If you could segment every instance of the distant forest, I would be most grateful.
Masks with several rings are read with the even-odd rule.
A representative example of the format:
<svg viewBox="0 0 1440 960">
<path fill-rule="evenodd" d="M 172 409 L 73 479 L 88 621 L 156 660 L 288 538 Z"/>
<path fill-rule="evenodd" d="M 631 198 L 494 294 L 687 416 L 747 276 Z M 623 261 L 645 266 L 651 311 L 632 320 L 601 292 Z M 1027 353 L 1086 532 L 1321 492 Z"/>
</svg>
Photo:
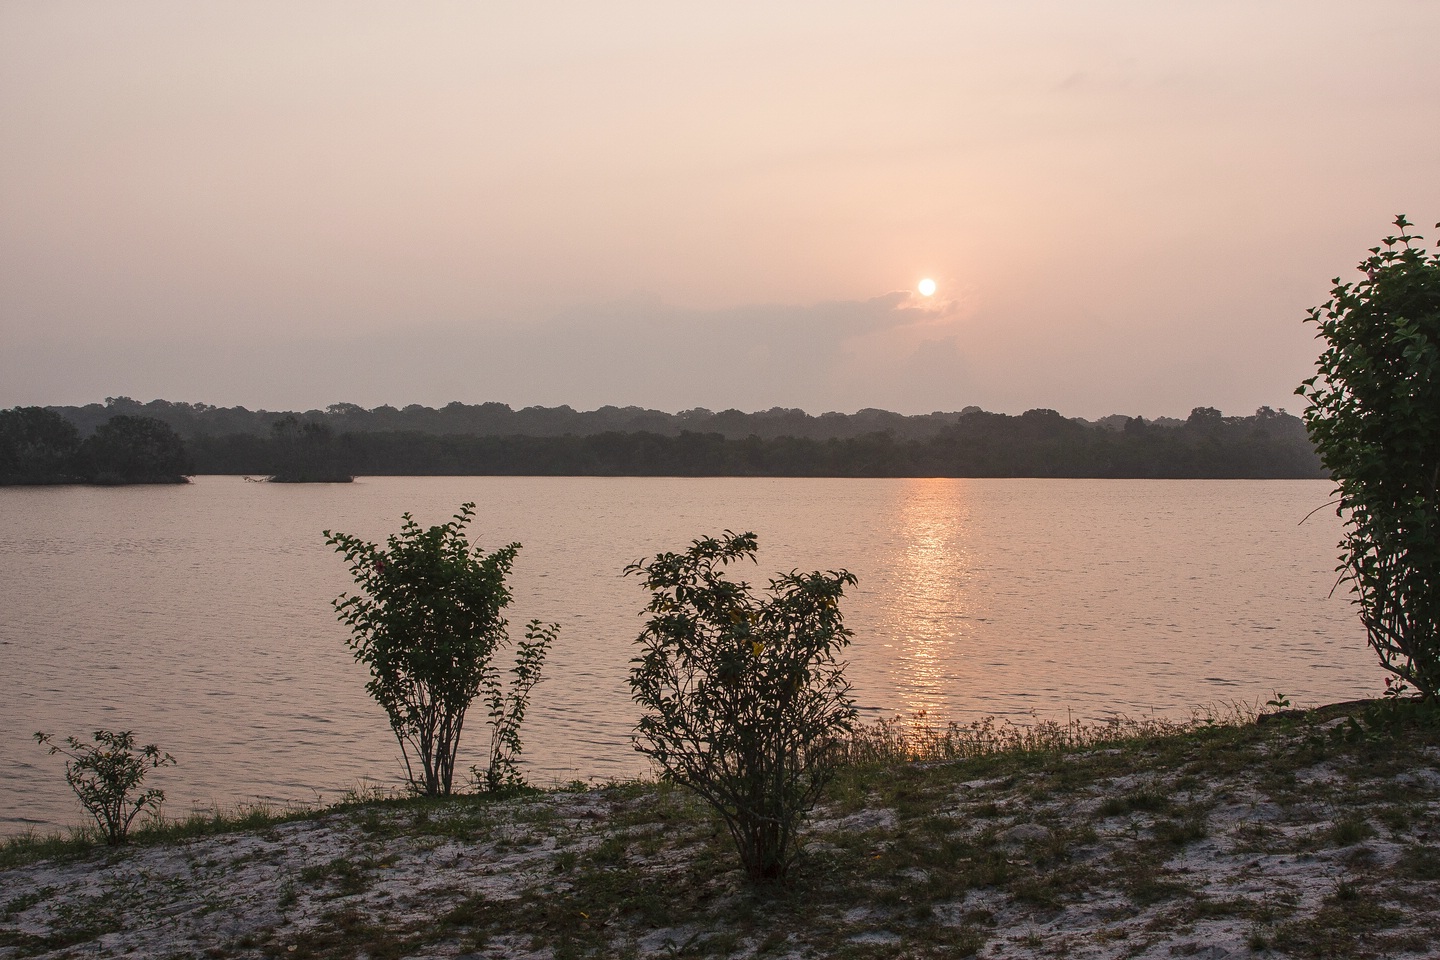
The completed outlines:
<svg viewBox="0 0 1440 960">
<path fill-rule="evenodd" d="M 1264 406 L 1251 416 L 1228 417 L 1212 407 L 1196 408 L 1186 420 L 1114 416 L 1090 422 L 1039 408 L 1014 417 L 969 407 L 957 412 L 909 416 L 878 410 L 810 415 L 801 410 L 777 408 L 761 412 L 689 410 L 674 414 L 634 407 L 577 411 L 567 406 L 514 409 L 499 403 L 364 408 L 348 403 L 302 412 L 272 412 L 156 400 L 145 404 L 123 397 L 81 407 L 50 407 L 86 437 L 117 416 L 149 418 L 167 425 L 182 439 L 193 472 L 326 480 L 352 475 L 616 475 L 733 476 L 1211 478 L 1317 478 L 1326 476 L 1299 418 Z"/>
<path fill-rule="evenodd" d="M 82 437 L 75 425 L 56 412 L 38 407 L 20 407 L 0 411 L 0 485 L 41 485 L 82 483 L 102 485 L 185 483 L 192 472 L 184 442 L 170 426 L 154 418 L 116 413 Z"/>
</svg>

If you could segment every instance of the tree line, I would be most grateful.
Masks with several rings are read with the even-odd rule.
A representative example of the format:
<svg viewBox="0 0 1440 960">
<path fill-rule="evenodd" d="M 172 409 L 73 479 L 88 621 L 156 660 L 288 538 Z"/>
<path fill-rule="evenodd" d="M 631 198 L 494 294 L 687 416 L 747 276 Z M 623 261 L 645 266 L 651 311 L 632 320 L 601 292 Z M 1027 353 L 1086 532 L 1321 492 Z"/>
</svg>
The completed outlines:
<svg viewBox="0 0 1440 960">
<path fill-rule="evenodd" d="M 561 434 L 436 433 L 417 430 L 339 431 L 334 414 L 282 414 L 269 420 L 266 432 L 196 433 L 186 437 L 162 419 L 115 412 L 82 441 L 82 427 L 60 414 L 82 408 L 17 408 L 0 419 L 0 482 L 158 482 L 142 476 L 173 479 L 183 473 L 253 475 L 291 481 L 343 481 L 355 475 L 573 475 L 708 476 L 1218 478 L 1318 478 L 1326 475 L 1298 417 L 1264 407 L 1249 417 L 1225 417 L 1215 408 L 1201 407 L 1182 422 L 1122 418 L 1103 424 L 1063 417 L 1053 410 L 1032 410 L 1018 416 L 972 410 L 920 437 L 889 429 L 825 439 L 791 435 L 730 437 L 719 431 L 680 431 L 674 435 L 648 430 Z M 130 409 L 125 402 L 111 400 L 109 409 Z M 2 424 L 24 422 L 23 429 L 4 429 Z"/>
<path fill-rule="evenodd" d="M 413 403 L 402 408 L 384 405 L 369 409 L 348 402 L 305 411 L 272 411 L 160 400 L 142 402 L 123 396 L 81 406 L 51 407 L 87 434 L 114 415 L 146 416 L 168 423 L 184 438 L 242 433 L 265 437 L 284 419 L 294 417 L 298 422 L 323 424 L 337 433 L 406 432 L 442 435 L 527 436 L 585 436 L 609 433 L 648 433 L 677 438 L 681 433 L 717 433 L 729 439 L 795 437 L 822 440 L 856 437 L 883 432 L 905 439 L 934 436 L 971 413 L 982 412 L 979 407 L 911 416 L 870 408 L 851 414 L 833 412 L 811 415 L 800 409 L 778 407 L 749 413 L 733 409 L 715 412 L 700 407 L 673 413 L 634 406 L 603 406 L 593 411 L 577 411 L 567 405 L 555 407 L 531 406 L 517 410 L 498 402 L 471 404 L 453 402 L 436 409 Z M 1079 424 L 1120 429 L 1130 418 L 1116 414 L 1096 421 L 1075 420 Z M 1182 420 L 1163 418 L 1146 422 L 1163 426 L 1178 426 Z"/>
<path fill-rule="evenodd" d="M 266 437 L 244 434 L 195 438 L 189 445 L 198 470 L 205 473 L 270 474 L 302 458 L 314 472 L 335 475 L 562 475 L 888 477 L 1317 478 L 1326 476 L 1298 418 L 1265 409 L 1250 417 L 1226 418 L 1212 408 L 1201 408 L 1176 426 L 1162 426 L 1134 418 L 1118 430 L 1094 427 L 1047 410 L 1034 410 L 1019 416 L 971 412 L 932 436 L 908 439 L 887 431 L 827 440 L 790 436 L 729 438 L 720 433 L 684 431 L 674 436 L 645 431 L 556 436 L 435 434 L 413 431 L 337 433 L 313 422 L 306 432 Z"/>
</svg>

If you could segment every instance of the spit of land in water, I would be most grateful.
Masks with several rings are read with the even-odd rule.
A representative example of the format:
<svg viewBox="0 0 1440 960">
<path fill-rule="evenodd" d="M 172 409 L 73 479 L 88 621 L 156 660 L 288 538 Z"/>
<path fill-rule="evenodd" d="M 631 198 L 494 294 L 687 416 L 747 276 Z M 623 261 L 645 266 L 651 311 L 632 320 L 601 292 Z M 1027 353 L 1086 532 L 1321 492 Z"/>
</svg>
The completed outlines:
<svg viewBox="0 0 1440 960">
<path fill-rule="evenodd" d="M 801 856 L 785 885 L 751 887 L 744 879 L 722 822 L 688 793 L 663 783 L 631 783 L 440 800 L 382 800 L 283 816 L 257 811 L 167 825 L 139 832 L 130 847 L 109 849 L 82 838 L 20 839 L 0 847 L 0 957 L 132 956 L 561 958 L 566 957 L 1073 957 L 1077 958 L 1434 957 L 1440 949 L 1440 713 L 1404 702 L 1370 702 L 1221 722 L 1118 724 L 1107 730 L 1058 727 L 1007 732 L 972 728 L 915 735 L 893 726 L 862 740 L 807 824 Z"/>
</svg>

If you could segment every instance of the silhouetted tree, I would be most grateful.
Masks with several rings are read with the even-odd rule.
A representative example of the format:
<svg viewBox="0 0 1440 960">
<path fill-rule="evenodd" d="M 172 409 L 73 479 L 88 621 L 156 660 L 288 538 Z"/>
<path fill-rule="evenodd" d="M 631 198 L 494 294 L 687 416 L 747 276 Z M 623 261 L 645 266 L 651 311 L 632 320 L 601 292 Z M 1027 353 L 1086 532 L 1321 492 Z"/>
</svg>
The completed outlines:
<svg viewBox="0 0 1440 960">
<path fill-rule="evenodd" d="M 326 424 L 310 421 L 301 422 L 295 416 L 286 416 L 272 425 L 273 462 L 271 479 L 276 482 L 350 482 L 354 476 L 339 466 L 333 431 Z"/>
<path fill-rule="evenodd" d="M 89 482 L 104 484 L 160 483 L 184 483 L 191 469 L 183 441 L 168 424 L 150 417 L 118 415 L 103 424 L 80 445 L 78 460 L 83 478 Z"/>
<path fill-rule="evenodd" d="M 41 484 L 73 482 L 76 473 L 75 456 L 80 446 L 79 431 L 59 414 L 40 407 L 30 406 L 0 411 L 0 484 Z"/>
</svg>

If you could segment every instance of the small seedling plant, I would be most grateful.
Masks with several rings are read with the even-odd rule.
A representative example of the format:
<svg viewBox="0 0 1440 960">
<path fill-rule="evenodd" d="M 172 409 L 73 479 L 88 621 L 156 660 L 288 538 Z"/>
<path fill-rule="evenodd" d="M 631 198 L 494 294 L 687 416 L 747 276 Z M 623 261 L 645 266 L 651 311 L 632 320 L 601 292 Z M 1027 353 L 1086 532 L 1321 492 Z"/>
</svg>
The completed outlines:
<svg viewBox="0 0 1440 960">
<path fill-rule="evenodd" d="M 352 630 L 347 644 L 372 675 L 366 689 L 384 709 L 399 743 L 408 780 L 417 794 L 446 797 L 452 793 L 455 762 L 468 709 L 483 690 L 492 728 L 489 764 L 475 775 L 482 785 L 491 789 L 519 785 L 520 728 L 532 689 L 540 680 L 544 660 L 560 626 L 531 620 L 517 650 L 508 691 L 494 662 L 497 653 L 511 644 L 503 611 L 512 598 L 506 582 L 520 545 L 516 542 L 487 555 L 468 541 L 465 530 L 474 516 L 475 503 L 465 503 L 448 523 L 423 529 L 407 512 L 400 533 L 391 535 L 384 547 L 347 534 L 324 531 L 327 540 L 346 560 L 361 593 L 340 595 L 333 603 L 338 618 Z"/>
<path fill-rule="evenodd" d="M 797 830 L 835 770 L 840 738 L 850 732 L 856 713 L 838 653 L 850 640 L 838 605 L 846 586 L 857 582 L 848 571 L 789 573 L 770 580 L 768 594 L 757 596 L 748 583 L 728 578 L 724 568 L 737 561 L 755 561 L 757 536 L 727 531 L 723 537 L 698 539 L 683 553 L 664 553 L 626 568 L 651 594 L 646 625 L 638 640 L 642 654 L 633 660 L 630 681 L 633 698 L 643 708 L 634 739 L 635 748 L 653 760 L 667 778 L 696 792 L 718 812 L 730 831 L 746 873 L 753 882 L 784 879 L 797 853 Z"/>
<path fill-rule="evenodd" d="M 38 732 L 33 736 L 40 745 L 48 747 L 51 755 L 59 754 L 66 757 L 65 778 L 112 847 L 125 843 L 132 823 L 142 812 L 149 810 L 157 815 L 164 798 L 163 791 L 156 789 L 141 790 L 147 771 L 176 763 L 170 754 L 162 753 L 154 743 L 137 748 L 131 731 L 114 732 L 102 729 L 94 731 L 93 742 L 88 743 L 72 736 L 56 744 L 52 735 Z"/>
<path fill-rule="evenodd" d="M 488 672 L 483 683 L 491 728 L 491 741 L 488 766 L 472 766 L 472 777 L 481 788 L 492 792 L 525 786 L 525 782 L 519 768 L 519 759 L 522 749 L 520 731 L 532 688 L 542 680 L 541 672 L 546 654 L 558 633 L 558 624 L 545 625 L 533 620 L 527 626 L 525 637 L 517 643 L 515 660 L 508 689 L 502 686 L 495 671 Z"/>
</svg>

